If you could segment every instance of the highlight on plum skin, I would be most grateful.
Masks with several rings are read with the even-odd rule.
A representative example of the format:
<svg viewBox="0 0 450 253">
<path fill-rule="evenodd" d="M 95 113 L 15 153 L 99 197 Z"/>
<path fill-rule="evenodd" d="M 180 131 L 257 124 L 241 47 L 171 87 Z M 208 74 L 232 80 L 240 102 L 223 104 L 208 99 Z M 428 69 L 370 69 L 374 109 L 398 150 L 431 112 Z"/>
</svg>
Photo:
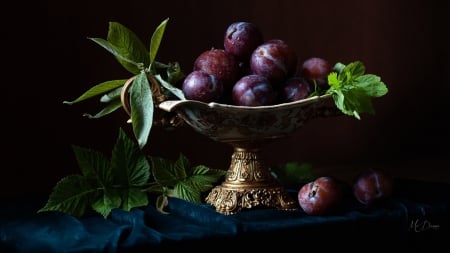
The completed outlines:
<svg viewBox="0 0 450 253">
<path fill-rule="evenodd" d="M 274 39 L 266 42 L 258 46 L 253 52 L 250 59 L 250 65 L 251 71 L 255 74 L 263 75 L 267 78 L 274 84 L 281 82 L 294 75 L 297 67 L 297 56 L 295 52 L 285 41 L 278 39 Z"/>
<path fill-rule="evenodd" d="M 236 57 L 239 61 L 244 62 L 248 62 L 252 53 L 255 49 L 257 47 L 263 43 L 263 35 L 259 28 L 255 24 L 248 22 L 241 21 L 239 22 L 235 22 L 229 25 L 225 31 L 224 40 L 224 49 L 228 52 Z"/>
<path fill-rule="evenodd" d="M 275 93 L 272 86 L 270 82 L 266 77 L 260 75 L 252 74 L 243 77 L 237 81 L 233 88 L 232 93 L 232 98 L 235 105 L 244 106 L 257 106 L 270 105 L 274 103 L 275 99 Z"/>
<path fill-rule="evenodd" d="M 239 79 L 240 75 L 240 70 L 239 63 L 235 57 L 227 52 L 223 49 L 212 48 L 203 52 L 195 59 L 194 64 L 193 70 L 201 70 L 213 76 L 223 83 L 224 90 L 231 90 L 235 82 Z"/>
<path fill-rule="evenodd" d="M 337 180 L 332 177 L 328 176 L 323 176 L 318 178 L 313 181 L 307 183 L 301 187 L 298 193 L 298 198 L 299 204 L 303 211 L 309 215 L 325 215 L 330 214 L 337 210 L 338 207 L 342 201 L 344 195 L 343 192 L 342 186 Z"/>
<path fill-rule="evenodd" d="M 188 75 L 186 76 L 182 85 L 182 90 L 186 98 L 189 99 L 201 101 L 206 103 L 211 102 L 218 101 L 222 97 L 223 93 L 223 85 L 221 81 L 216 79 L 214 76 L 202 71 L 196 70 L 198 71 L 193 71 Z"/>
</svg>

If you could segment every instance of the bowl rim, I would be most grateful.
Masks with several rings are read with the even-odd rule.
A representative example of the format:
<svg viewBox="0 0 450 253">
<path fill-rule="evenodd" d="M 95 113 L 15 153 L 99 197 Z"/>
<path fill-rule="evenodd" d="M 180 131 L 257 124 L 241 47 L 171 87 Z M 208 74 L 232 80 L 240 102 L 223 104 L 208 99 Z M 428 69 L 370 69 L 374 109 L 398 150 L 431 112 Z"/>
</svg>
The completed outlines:
<svg viewBox="0 0 450 253">
<path fill-rule="evenodd" d="M 184 105 L 196 105 L 201 107 L 205 107 L 211 109 L 224 109 L 244 111 L 268 111 L 272 110 L 285 109 L 299 106 L 300 105 L 305 105 L 309 104 L 330 98 L 332 94 L 324 94 L 322 95 L 318 95 L 295 101 L 289 102 L 270 105 L 256 106 L 241 106 L 229 104 L 225 104 L 216 102 L 212 102 L 206 103 L 201 101 L 193 100 L 168 100 L 161 102 L 158 106 L 159 108 L 168 112 L 176 111 L 180 107 Z"/>
</svg>

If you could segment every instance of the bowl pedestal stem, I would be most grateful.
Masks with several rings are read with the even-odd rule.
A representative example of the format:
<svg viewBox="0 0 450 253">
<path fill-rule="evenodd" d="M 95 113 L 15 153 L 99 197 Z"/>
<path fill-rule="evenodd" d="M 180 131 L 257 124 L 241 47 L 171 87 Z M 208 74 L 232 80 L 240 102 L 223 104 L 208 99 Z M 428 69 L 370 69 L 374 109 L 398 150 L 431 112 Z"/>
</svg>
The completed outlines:
<svg viewBox="0 0 450 253">
<path fill-rule="evenodd" d="M 279 183 L 271 174 L 262 157 L 260 148 L 244 145 L 235 144 L 233 153 L 231 157 L 231 163 L 226 175 L 225 180 L 222 184 L 213 188 L 206 198 L 206 202 L 215 206 L 217 212 L 228 215 L 237 213 L 243 209 L 248 209 L 260 206 L 280 209 L 285 210 L 294 210 L 298 209 L 298 205 Z"/>
</svg>

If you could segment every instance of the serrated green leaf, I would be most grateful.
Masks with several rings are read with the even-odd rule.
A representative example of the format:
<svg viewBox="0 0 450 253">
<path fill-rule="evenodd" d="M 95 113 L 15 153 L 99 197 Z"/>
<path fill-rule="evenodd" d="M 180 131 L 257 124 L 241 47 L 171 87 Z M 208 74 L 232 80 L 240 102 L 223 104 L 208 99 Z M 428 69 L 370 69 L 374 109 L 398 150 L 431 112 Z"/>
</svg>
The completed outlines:
<svg viewBox="0 0 450 253">
<path fill-rule="evenodd" d="M 189 182 L 185 181 L 182 181 L 175 185 L 175 186 L 173 190 L 173 194 L 177 197 L 182 199 L 188 201 L 195 203 L 201 203 L 201 192 L 197 189 Z"/>
<path fill-rule="evenodd" d="M 38 210 L 38 212 L 51 211 L 58 211 L 62 212 L 78 217 L 82 216 L 85 212 L 89 206 L 90 197 L 98 191 L 97 187 L 95 185 L 91 185 L 87 182 L 86 178 L 80 175 L 72 175 L 66 177 L 62 179 L 57 183 L 49 197 L 48 201 L 44 207 Z"/>
<path fill-rule="evenodd" d="M 203 165 L 199 165 L 194 167 L 189 175 L 186 179 L 185 182 L 189 183 L 195 189 L 201 192 L 204 192 L 210 190 L 219 179 L 220 178 L 226 174 L 226 170 L 217 170 L 211 169 Z"/>
<path fill-rule="evenodd" d="M 179 181 L 186 179 L 186 173 L 184 169 L 179 167 L 177 169 L 174 162 L 169 160 L 158 157 L 150 157 L 152 173 L 155 181 L 164 186 L 173 188 Z"/>
<path fill-rule="evenodd" d="M 349 79 L 354 79 L 360 76 L 364 75 L 365 71 L 365 67 L 363 63 L 360 61 L 354 61 L 345 66 L 345 67 L 342 72 L 346 72 L 351 78 Z M 344 76 L 340 74 L 340 76 L 344 77 L 348 77 L 349 76 Z M 351 81 L 346 78 L 347 80 L 345 81 Z"/>
<path fill-rule="evenodd" d="M 150 45 L 149 60 L 150 58 L 150 66 L 152 65 L 155 59 L 161 43 L 165 30 L 169 18 L 166 18 L 166 19 L 162 21 L 158 27 L 157 27 L 152 35 Z"/>
<path fill-rule="evenodd" d="M 333 89 L 338 90 L 341 85 L 341 83 L 338 79 L 338 74 L 335 72 L 331 72 L 328 76 L 328 83 L 331 87 Z"/>
<path fill-rule="evenodd" d="M 178 159 L 175 161 L 174 166 L 175 167 L 174 169 L 177 175 L 179 175 L 180 178 L 185 178 L 187 175 L 187 171 L 189 171 L 190 166 L 189 161 L 185 155 L 181 153 L 180 152 Z"/>
<path fill-rule="evenodd" d="M 111 166 L 114 184 L 120 185 L 126 187 L 141 187 L 147 184 L 150 176 L 150 166 L 146 157 L 139 148 L 125 133 L 121 128 L 119 131 L 119 135 L 112 151 Z"/>
<path fill-rule="evenodd" d="M 355 79 L 356 83 L 356 85 L 355 83 L 356 88 L 363 90 L 363 92 L 366 96 L 373 97 L 379 97 L 383 96 L 387 94 L 388 90 L 385 84 L 381 81 L 380 77 L 379 77 L 375 75 L 368 74 L 359 77 Z"/>
<path fill-rule="evenodd" d="M 186 99 L 183 91 L 175 87 L 169 83 L 164 80 L 160 75 L 155 75 L 155 77 L 163 87 L 167 89 L 170 92 L 180 99 L 183 100 L 185 100 Z"/>
<path fill-rule="evenodd" d="M 202 165 L 189 168 L 189 163 L 186 157 L 181 153 L 179 157 L 175 162 L 156 157 L 151 157 L 152 169 L 153 175 L 157 183 L 163 186 L 172 188 L 171 196 L 173 196 L 198 203 L 202 200 L 200 200 L 201 193 L 210 190 L 218 179 L 226 174 L 226 171 L 222 170 L 214 170 Z"/>
<path fill-rule="evenodd" d="M 86 113 L 83 114 L 83 116 L 87 117 L 90 119 L 97 119 L 106 116 L 122 107 L 122 103 L 121 103 L 120 99 L 116 99 L 112 101 L 100 111 L 97 114 L 93 115 Z"/>
<path fill-rule="evenodd" d="M 151 129 L 153 122 L 154 107 L 153 98 L 151 90 L 150 85 L 145 72 L 141 72 L 136 78 L 133 83 L 130 89 L 130 103 L 133 131 L 141 149 L 146 145 Z"/>
<path fill-rule="evenodd" d="M 187 172 L 186 172 L 189 167 L 189 163 L 187 158 L 181 153 L 176 161 L 170 161 L 159 158 L 152 158 L 152 168 L 153 174 L 155 181 L 167 187 L 173 187 L 181 181 L 185 180 L 187 176 Z"/>
<path fill-rule="evenodd" d="M 65 178 L 58 183 L 51 195 L 47 204 L 39 211 L 46 211 L 55 210 L 78 216 L 84 214 L 88 206 L 101 214 L 106 218 L 113 208 L 121 208 L 128 211 L 134 207 L 144 206 L 148 204 L 148 198 L 146 189 L 150 174 L 150 167 L 147 159 L 137 144 L 127 137 L 124 131 L 120 129 L 118 138 L 113 149 L 111 162 L 100 152 L 93 150 L 76 146 L 72 146 L 83 175 L 76 175 Z"/>
<path fill-rule="evenodd" d="M 68 104 L 71 105 L 96 96 L 101 95 L 112 90 L 116 88 L 124 85 L 127 80 L 126 79 L 122 79 L 120 80 L 114 80 L 103 82 L 92 87 L 85 92 L 80 96 L 74 100 L 72 101 L 63 101 L 64 104 Z"/>
<path fill-rule="evenodd" d="M 117 191 L 105 189 L 104 191 L 97 193 L 96 200 L 91 206 L 93 210 L 94 210 L 99 213 L 105 218 L 107 218 L 111 211 L 115 208 L 119 208 L 121 205 L 121 199 L 120 195 Z"/>
<path fill-rule="evenodd" d="M 371 101 L 371 97 L 366 95 L 364 91 L 360 89 L 355 88 L 347 91 L 348 92 L 344 92 L 345 99 L 344 100 L 344 105 L 347 111 L 355 111 L 359 113 L 369 113 L 373 114 L 374 112 Z"/>
<path fill-rule="evenodd" d="M 119 47 L 118 47 L 109 41 L 101 38 L 88 38 L 102 47 L 115 56 L 118 62 L 127 70 L 131 73 L 135 75 L 139 73 L 140 71 L 144 70 L 144 63 L 128 58 L 133 56 L 131 54 L 128 50 L 130 49 L 125 48 L 120 48 L 124 45 L 119 45 Z"/>
<path fill-rule="evenodd" d="M 104 187 L 112 183 L 112 178 L 109 159 L 103 154 L 97 151 L 80 147 L 73 145 L 72 148 L 74 152 L 78 165 L 86 179 L 93 179 L 98 180 L 98 184 Z"/>
<path fill-rule="evenodd" d="M 121 208 L 122 209 L 126 211 L 130 211 L 132 208 L 145 206 L 148 205 L 148 197 L 146 192 L 141 190 L 142 189 L 134 188 L 128 188 L 126 189 L 122 189 L 121 192 L 121 197 L 122 201 Z"/>
</svg>

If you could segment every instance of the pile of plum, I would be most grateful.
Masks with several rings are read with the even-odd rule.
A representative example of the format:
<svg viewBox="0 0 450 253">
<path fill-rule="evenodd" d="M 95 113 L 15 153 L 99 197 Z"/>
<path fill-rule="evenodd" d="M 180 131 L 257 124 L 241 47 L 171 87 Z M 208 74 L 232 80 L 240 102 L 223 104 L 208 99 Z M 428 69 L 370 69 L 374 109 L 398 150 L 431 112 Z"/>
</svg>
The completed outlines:
<svg viewBox="0 0 450 253">
<path fill-rule="evenodd" d="M 212 48 L 201 53 L 195 60 L 192 71 L 185 78 L 182 85 L 182 90 L 187 99 L 196 100 L 204 102 L 217 102 L 242 106 L 255 106 L 270 105 L 301 100 L 318 91 L 328 89 L 327 76 L 332 71 L 332 67 L 327 60 L 317 57 L 308 58 L 300 64 L 295 51 L 285 41 L 278 39 L 264 40 L 262 32 L 255 24 L 248 22 L 235 22 L 228 26 L 224 35 L 224 48 Z"/>
<path fill-rule="evenodd" d="M 242 106 L 258 106 L 278 104 L 304 99 L 313 94 L 323 94 L 329 88 L 328 81 L 328 75 L 334 70 L 326 59 L 318 57 L 311 57 L 299 63 L 296 53 L 285 41 L 278 39 L 264 40 L 262 32 L 255 24 L 248 22 L 235 22 L 228 26 L 224 35 L 223 48 L 214 48 L 204 51 L 195 59 L 192 71 L 185 78 L 182 85 L 182 90 L 187 99 L 205 102 L 217 102 Z M 307 213 L 311 215 L 321 215 L 331 213 L 337 209 L 342 202 L 345 194 L 343 185 L 333 178 L 326 175 L 304 185 L 298 192 L 298 199 L 300 207 Z M 356 178 L 352 188 L 353 196 L 361 203 L 365 205 L 372 205 L 392 195 L 392 179 L 381 170 L 370 169 L 361 174 Z"/>
</svg>

